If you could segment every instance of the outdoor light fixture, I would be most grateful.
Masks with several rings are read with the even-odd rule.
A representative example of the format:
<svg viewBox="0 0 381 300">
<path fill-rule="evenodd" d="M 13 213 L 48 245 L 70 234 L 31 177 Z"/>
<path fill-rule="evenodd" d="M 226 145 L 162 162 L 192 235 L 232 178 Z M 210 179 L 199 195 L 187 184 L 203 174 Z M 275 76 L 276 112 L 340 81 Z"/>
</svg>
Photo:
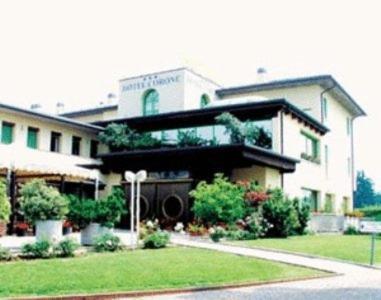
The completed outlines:
<svg viewBox="0 0 381 300">
<path fill-rule="evenodd" d="M 141 170 L 135 174 L 135 173 L 126 170 L 124 178 L 131 184 L 130 195 L 130 222 L 131 242 L 131 246 L 133 250 L 135 246 L 134 237 L 134 215 L 135 207 L 134 203 L 136 198 L 136 202 L 137 200 L 136 218 L 137 222 L 136 227 L 136 245 L 139 239 L 140 223 L 140 184 L 147 179 L 147 173 L 145 170 Z M 136 183 L 136 197 L 135 196 L 135 181 Z"/>
</svg>

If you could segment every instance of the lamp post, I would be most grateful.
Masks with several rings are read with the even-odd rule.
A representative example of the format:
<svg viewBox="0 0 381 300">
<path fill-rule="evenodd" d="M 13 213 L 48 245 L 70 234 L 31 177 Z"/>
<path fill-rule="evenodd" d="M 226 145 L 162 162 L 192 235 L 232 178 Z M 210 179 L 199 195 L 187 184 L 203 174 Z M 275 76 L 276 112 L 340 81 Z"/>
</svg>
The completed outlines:
<svg viewBox="0 0 381 300">
<path fill-rule="evenodd" d="M 125 174 L 125 179 L 131 184 L 130 193 L 130 231 L 131 237 L 130 242 L 131 240 L 131 246 L 133 250 L 134 246 L 134 184 L 136 176 L 133 172 L 129 171 L 126 171 Z"/>
<path fill-rule="evenodd" d="M 134 202 L 137 201 L 136 206 L 136 222 L 137 220 L 136 229 L 136 243 L 137 245 L 139 240 L 140 222 L 140 186 L 141 182 L 145 181 L 147 177 L 147 173 L 145 170 L 141 170 L 135 174 L 130 171 L 125 171 L 125 179 L 131 184 L 130 195 L 130 219 L 131 241 L 131 246 L 133 250 L 135 246 L 134 237 L 134 218 L 135 206 Z M 136 198 L 135 195 L 135 181 L 136 183 Z"/>
</svg>

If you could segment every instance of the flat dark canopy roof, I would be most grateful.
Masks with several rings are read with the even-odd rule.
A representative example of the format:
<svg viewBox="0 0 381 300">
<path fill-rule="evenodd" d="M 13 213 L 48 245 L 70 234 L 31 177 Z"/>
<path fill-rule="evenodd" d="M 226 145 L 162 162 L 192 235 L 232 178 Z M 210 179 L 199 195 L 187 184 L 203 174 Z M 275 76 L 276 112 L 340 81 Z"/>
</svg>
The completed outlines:
<svg viewBox="0 0 381 300">
<path fill-rule="evenodd" d="M 103 161 L 103 170 L 120 173 L 128 169 L 135 171 L 142 169 L 149 171 L 191 170 L 214 169 L 223 169 L 243 167 L 249 167 L 253 165 L 267 166 L 272 168 L 277 169 L 283 173 L 294 172 L 296 165 L 299 161 L 259 147 L 242 145 L 230 145 L 208 146 L 177 148 L 168 148 L 144 150 L 127 151 L 98 155 Z"/>
<path fill-rule="evenodd" d="M 325 134 L 329 129 L 301 110 L 284 99 L 277 99 L 239 104 L 215 106 L 199 109 L 157 114 L 158 115 L 119 119 L 97 122 L 93 123 L 102 126 L 106 126 L 111 123 L 119 123 L 126 124 L 132 128 L 143 131 L 150 131 L 183 128 L 215 124 L 215 117 L 224 112 L 230 112 L 242 121 L 249 120 L 262 120 L 271 118 L 276 116 L 278 112 L 282 110 L 287 114 L 290 114 L 301 121 L 307 126 L 321 134 Z"/>
</svg>

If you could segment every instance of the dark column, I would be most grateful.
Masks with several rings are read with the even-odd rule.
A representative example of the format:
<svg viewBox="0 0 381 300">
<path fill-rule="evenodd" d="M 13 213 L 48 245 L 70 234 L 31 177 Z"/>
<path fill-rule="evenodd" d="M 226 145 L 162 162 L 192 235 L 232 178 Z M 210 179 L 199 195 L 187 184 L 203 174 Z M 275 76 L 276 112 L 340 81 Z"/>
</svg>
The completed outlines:
<svg viewBox="0 0 381 300">
<path fill-rule="evenodd" d="M 61 176 L 60 187 L 60 193 L 64 193 L 65 191 L 65 176 Z"/>
<path fill-rule="evenodd" d="M 10 222 L 8 226 L 8 230 L 9 234 L 13 234 L 15 225 L 16 219 L 16 200 L 17 202 L 16 196 L 17 198 L 16 173 L 13 171 L 11 171 L 9 178 L 8 186 L 9 196 L 11 207 L 11 211 Z"/>
</svg>

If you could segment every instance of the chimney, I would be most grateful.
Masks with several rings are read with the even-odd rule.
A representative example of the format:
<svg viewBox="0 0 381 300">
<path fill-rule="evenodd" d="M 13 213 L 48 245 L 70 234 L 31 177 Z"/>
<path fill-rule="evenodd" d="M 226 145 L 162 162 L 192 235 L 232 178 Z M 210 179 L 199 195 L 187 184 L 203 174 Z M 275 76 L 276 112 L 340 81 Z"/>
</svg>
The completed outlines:
<svg viewBox="0 0 381 300">
<path fill-rule="evenodd" d="M 257 69 L 257 83 L 259 84 L 266 83 L 268 81 L 267 74 L 267 70 L 265 68 L 261 67 Z"/>
<path fill-rule="evenodd" d="M 112 104 L 114 103 L 114 99 L 116 99 L 116 95 L 112 93 L 108 93 L 107 98 L 107 104 Z"/>
<path fill-rule="evenodd" d="M 62 102 L 57 102 L 56 105 L 56 114 L 59 115 L 63 113 L 64 111 L 64 103 Z"/>
<path fill-rule="evenodd" d="M 30 105 L 30 109 L 33 110 L 40 111 L 42 107 L 39 103 L 34 103 Z"/>
</svg>

